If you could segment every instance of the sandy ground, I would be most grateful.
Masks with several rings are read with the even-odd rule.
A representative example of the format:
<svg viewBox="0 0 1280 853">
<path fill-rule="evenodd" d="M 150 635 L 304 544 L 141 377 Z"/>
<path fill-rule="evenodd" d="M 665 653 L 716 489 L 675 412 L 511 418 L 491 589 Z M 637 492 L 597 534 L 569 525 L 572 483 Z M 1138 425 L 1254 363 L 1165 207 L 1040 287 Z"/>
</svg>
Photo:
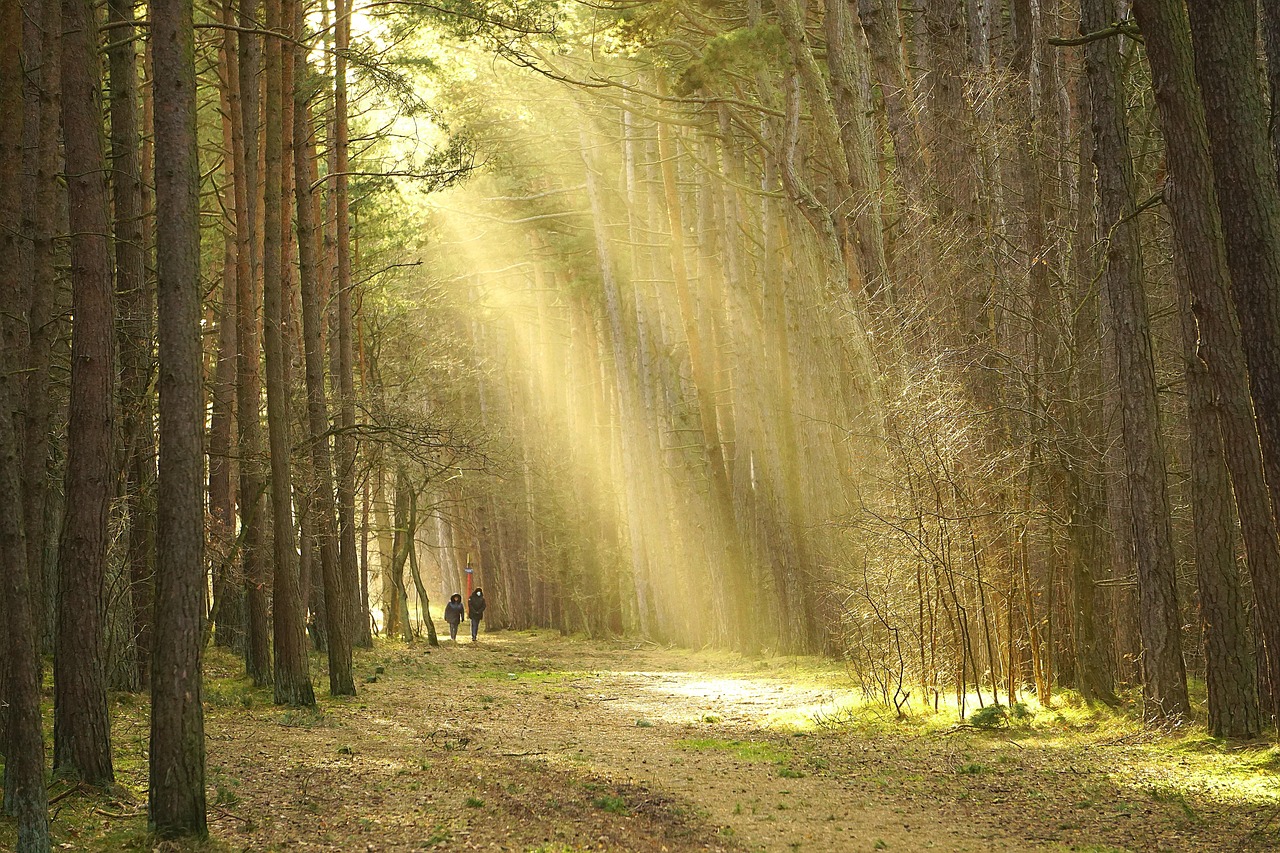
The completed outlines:
<svg viewBox="0 0 1280 853">
<path fill-rule="evenodd" d="M 381 647 L 359 659 L 359 697 L 324 701 L 321 713 L 289 711 L 212 688 L 208 718 L 210 802 L 215 837 L 230 849 L 355 850 L 665 851 L 1058 850 L 1276 850 L 1276 811 L 1261 804 L 1167 796 L 1115 773 L 1128 744 L 1065 753 L 1048 743 L 971 730 L 925 735 L 833 724 L 795 728 L 786 722 L 827 717 L 850 692 L 836 670 L 825 680 L 781 661 L 753 662 L 651 647 L 584 643 L 545 634 L 483 633 L 479 643 Z"/>
</svg>

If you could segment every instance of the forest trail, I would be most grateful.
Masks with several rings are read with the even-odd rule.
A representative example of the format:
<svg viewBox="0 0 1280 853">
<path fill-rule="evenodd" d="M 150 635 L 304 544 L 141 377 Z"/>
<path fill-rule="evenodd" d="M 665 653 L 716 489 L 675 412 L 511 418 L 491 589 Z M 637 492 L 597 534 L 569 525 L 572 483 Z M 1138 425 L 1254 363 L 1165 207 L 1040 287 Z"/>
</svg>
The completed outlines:
<svg viewBox="0 0 1280 853">
<path fill-rule="evenodd" d="M 924 730 L 845 711 L 855 694 L 841 670 L 806 659 L 748 659 L 654 647 L 593 643 L 542 633 L 501 632 L 439 646 L 388 644 L 357 657 L 360 695 L 352 700 L 323 700 L 320 712 L 282 710 L 243 686 L 232 658 L 211 659 L 207 720 L 211 817 L 216 838 L 230 849 L 353 850 L 667 851 L 1056 850 L 1271 850 L 1276 841 L 1276 779 L 1253 802 L 1229 801 L 1207 789 L 1191 797 L 1160 781 L 1163 772 L 1185 775 L 1189 767 L 1150 767 L 1144 735 L 1071 742 L 1045 731 Z"/>
</svg>

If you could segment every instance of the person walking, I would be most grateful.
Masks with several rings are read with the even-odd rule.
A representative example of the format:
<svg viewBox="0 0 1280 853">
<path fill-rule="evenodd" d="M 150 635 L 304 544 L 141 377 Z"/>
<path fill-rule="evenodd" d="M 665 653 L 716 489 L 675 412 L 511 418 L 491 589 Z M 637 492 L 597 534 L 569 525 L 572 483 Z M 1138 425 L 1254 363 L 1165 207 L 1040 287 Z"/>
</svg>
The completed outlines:
<svg viewBox="0 0 1280 853">
<path fill-rule="evenodd" d="M 467 603 L 467 611 L 471 627 L 471 634 L 473 643 L 477 641 L 479 625 L 486 607 L 487 603 L 481 588 L 477 587 L 470 596 Z"/>
<path fill-rule="evenodd" d="M 450 639 L 456 642 L 457 634 L 459 626 L 464 614 L 464 606 L 462 602 L 462 598 L 460 594 L 456 593 L 451 596 L 444 610 L 444 618 L 449 627 Z"/>
</svg>

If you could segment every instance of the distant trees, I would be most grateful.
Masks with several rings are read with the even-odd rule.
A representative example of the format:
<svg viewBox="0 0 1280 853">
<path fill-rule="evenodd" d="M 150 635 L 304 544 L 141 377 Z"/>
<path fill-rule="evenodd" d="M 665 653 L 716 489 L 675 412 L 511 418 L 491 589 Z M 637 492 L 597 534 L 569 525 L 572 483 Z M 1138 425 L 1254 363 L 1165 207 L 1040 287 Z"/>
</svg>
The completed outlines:
<svg viewBox="0 0 1280 853">
<path fill-rule="evenodd" d="M 1258 388 L 1269 311 L 1240 279 L 1265 282 L 1266 188 L 1275 184 L 1253 51 L 1258 20 L 1243 3 L 1204 9 L 1138 0 L 1135 24 L 1108 2 L 973 4 L 929 1 L 912 10 L 872 2 L 767 8 L 747 1 L 726 20 L 686 8 L 678 21 L 641 5 L 620 25 L 629 58 L 544 53 L 515 41 L 511 52 L 580 88 L 572 97 L 547 84 L 529 114 L 528 82 L 499 74 L 453 93 L 461 103 L 486 105 L 464 128 L 508 157 L 469 199 L 483 214 L 441 216 L 445 244 L 491 246 L 483 261 L 442 251 L 434 261 L 485 314 L 464 324 L 487 373 L 470 411 L 519 448 L 518 477 L 494 493 L 470 476 L 463 510 L 441 514 L 456 539 L 479 538 L 473 553 L 489 588 L 512 589 L 500 618 L 586 631 L 634 630 L 695 643 L 711 638 L 746 648 L 844 649 L 872 692 L 936 704 L 944 691 L 1006 703 L 1031 688 L 1047 703 L 1059 685 L 1111 702 L 1118 686 L 1141 681 L 1149 718 L 1180 720 L 1190 712 L 1182 655 L 1209 681 L 1211 729 L 1244 737 L 1255 731 L 1253 644 L 1272 648 L 1273 500 L 1262 485 L 1268 392 Z M 1255 613 L 1246 623 L 1235 578 L 1235 541 L 1245 544 Z M 552 150 L 581 152 L 582 164 L 507 141 L 550 135 Z M 1217 197 L 1249 183 L 1252 201 L 1225 211 Z M 1199 637 L 1183 636 L 1190 606 L 1201 610 Z M 589 33 L 596 22 L 568 17 L 566 32 Z M 568 598 L 563 612 L 544 604 L 542 589 Z M 700 600 L 696 620 L 669 602 Z M 738 543 L 740 555 L 719 555 L 720 542 Z M 1154 88 L 1154 111 L 1135 93 Z M 1264 651 L 1265 674 L 1280 656 Z"/>
</svg>

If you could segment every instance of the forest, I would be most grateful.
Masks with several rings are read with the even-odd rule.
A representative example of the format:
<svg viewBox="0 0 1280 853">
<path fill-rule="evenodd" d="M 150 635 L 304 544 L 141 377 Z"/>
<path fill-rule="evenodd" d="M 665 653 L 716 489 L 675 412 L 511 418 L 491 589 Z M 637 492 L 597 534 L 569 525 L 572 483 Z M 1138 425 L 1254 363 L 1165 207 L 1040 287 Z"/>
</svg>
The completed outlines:
<svg viewBox="0 0 1280 853">
<path fill-rule="evenodd" d="M 19 849 L 355 849 L 377 823 L 383 850 L 421 850 L 460 841 L 528 852 L 923 848 L 851 757 L 876 742 L 913 801 L 941 797 L 952 811 L 920 812 L 942 849 L 1264 849 L 1280 836 L 1280 2 L 1244 0 L 0 0 L 0 842 Z M 1058 837 L 998 819 L 953 782 L 991 786 L 995 766 L 1028 808 L 1050 810 L 1033 772 L 1066 772 L 1074 736 L 1097 786 L 1061 796 L 1091 803 L 1146 796 L 1127 836 L 1089 820 L 1060 823 Z M 818 803 L 849 774 L 866 799 L 822 806 L 853 821 L 790 840 L 740 800 L 699 801 L 723 777 L 756 768 Z M 489 794 L 404 818 L 419 834 L 390 832 L 397 797 L 368 793 L 463 766 L 485 738 Z M 252 762 L 296 766 L 296 810 L 264 822 L 281 789 L 250 794 Z M 478 639 L 436 632 L 445 601 L 480 588 L 487 602 Z M 637 777 L 639 757 L 670 749 L 709 777 Z M 536 811 L 529 799 L 560 784 L 579 811 Z M 952 788 L 909 788 L 942 755 Z M 771 728 L 784 707 L 807 719 L 792 738 Z M 363 793 L 322 801 L 350 777 Z M 317 813 L 332 838 L 306 840 Z"/>
</svg>

